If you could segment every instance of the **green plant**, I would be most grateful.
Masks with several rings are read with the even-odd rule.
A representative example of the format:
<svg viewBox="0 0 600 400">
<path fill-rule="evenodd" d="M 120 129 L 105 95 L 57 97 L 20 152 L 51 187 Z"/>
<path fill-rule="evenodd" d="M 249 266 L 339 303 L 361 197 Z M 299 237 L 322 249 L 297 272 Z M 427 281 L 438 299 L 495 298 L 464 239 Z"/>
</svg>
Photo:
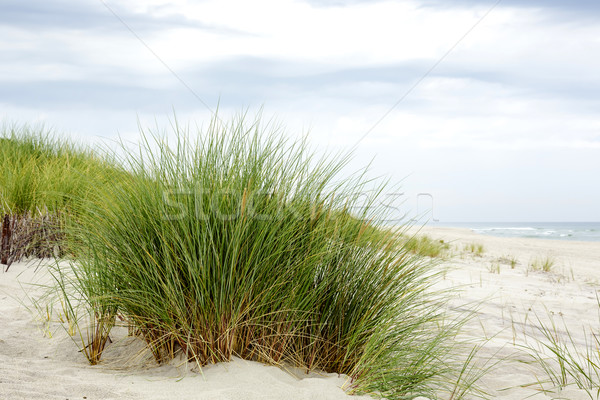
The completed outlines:
<svg viewBox="0 0 600 400">
<path fill-rule="evenodd" d="M 492 262 L 488 268 L 489 272 L 493 273 L 500 274 L 500 263 L 498 262 Z"/>
<path fill-rule="evenodd" d="M 414 254 L 405 242 L 379 225 L 386 212 L 373 195 L 365 204 L 362 193 L 374 186 L 362 173 L 346 179 L 338 176 L 348 161 L 347 156 L 316 158 L 303 140 L 291 142 L 280 133 L 266 130 L 257 120 L 249 124 L 242 117 L 226 125 L 217 118 L 195 140 L 175 123 L 174 144 L 161 137 L 144 134 L 142 147 L 118 160 L 129 172 L 111 185 L 100 186 L 80 199 L 77 218 L 67 231 L 77 262 L 72 263 L 73 285 L 61 285 L 61 292 L 71 311 L 81 305 L 93 324 L 90 337 L 82 337 L 82 343 L 95 343 L 94 352 L 87 355 L 90 362 L 98 362 L 116 315 L 120 315 L 146 343 L 159 363 L 168 361 L 178 352 L 199 365 L 230 360 L 234 356 L 274 364 L 289 363 L 307 368 L 349 374 L 353 391 L 379 393 L 391 399 L 443 391 L 454 392 L 457 399 L 474 384 L 464 373 L 471 360 L 455 338 L 465 317 L 451 318 L 445 306 L 451 294 L 430 289 L 441 273 L 430 260 Z M 60 266 L 56 273 L 59 286 L 65 272 Z M 380 194 L 383 185 L 371 192 Z"/>
<path fill-rule="evenodd" d="M 445 258 L 450 247 L 450 245 L 442 240 L 436 240 L 426 235 L 416 235 L 403 239 L 407 241 L 405 245 L 412 253 L 422 256 L 437 258 Z"/>
<path fill-rule="evenodd" d="M 0 250 L 2 260 L 9 264 L 28 256 L 49 257 L 56 253 L 61 254 L 64 243 L 63 227 L 66 218 L 76 217 L 77 213 L 75 206 L 80 200 L 103 185 L 115 182 L 123 172 L 116 166 L 100 158 L 90 150 L 64 139 L 59 139 L 51 132 L 42 127 L 34 128 L 27 126 L 5 126 L 0 131 L 0 215 L 3 221 L 8 214 L 9 235 L 2 238 L 7 240 Z"/>
<path fill-rule="evenodd" d="M 114 166 L 101 159 L 93 152 L 68 140 L 61 139 L 43 127 L 17 126 L 4 126 L 0 131 L 0 172 L 0 212 L 18 215 L 46 210 L 50 213 L 71 211 L 75 200 L 82 198 L 105 182 L 113 180 L 111 174 L 116 172 Z"/>
<path fill-rule="evenodd" d="M 110 331 L 115 324 L 116 312 L 114 308 L 110 308 L 98 301 L 98 297 L 92 292 L 94 285 L 82 286 L 80 282 L 79 270 L 62 266 L 58 261 L 49 267 L 49 271 L 55 281 L 55 285 L 50 287 L 42 297 L 33 301 L 40 310 L 39 304 L 43 303 L 50 304 L 60 303 L 62 312 L 58 312 L 58 319 L 63 325 L 68 334 L 80 347 L 80 352 L 84 354 L 90 364 L 95 365 L 99 363 L 103 352 L 110 339 Z M 48 321 L 51 317 L 51 313 L 47 313 Z"/>
<path fill-rule="evenodd" d="M 464 250 L 465 251 L 473 254 L 480 257 L 482 256 L 485 250 L 484 246 L 480 243 L 470 242 L 472 243 L 465 244 L 463 248 Z"/>
<path fill-rule="evenodd" d="M 562 326 L 558 324 L 554 317 L 549 313 L 549 322 L 545 322 L 537 316 L 538 328 L 541 338 L 537 339 L 532 335 L 534 339 L 522 347 L 535 364 L 541 367 L 542 375 L 537 377 L 535 384 L 539 385 L 542 391 L 547 392 L 574 386 L 585 391 L 591 399 L 600 399 L 600 336 L 598 331 L 583 329 L 584 343 L 573 337 L 569 326 L 563 321 Z"/>
<path fill-rule="evenodd" d="M 507 256 L 500 257 L 498 260 L 498 262 L 510 265 L 511 269 L 515 269 L 516 265 L 518 264 L 518 260 L 516 256 L 506 255 Z"/>
<path fill-rule="evenodd" d="M 550 256 L 545 256 L 547 257 L 536 257 L 532 262 L 531 260 L 530 266 L 533 271 L 537 271 L 550 272 L 552 271 L 556 263 L 554 259 Z"/>
</svg>

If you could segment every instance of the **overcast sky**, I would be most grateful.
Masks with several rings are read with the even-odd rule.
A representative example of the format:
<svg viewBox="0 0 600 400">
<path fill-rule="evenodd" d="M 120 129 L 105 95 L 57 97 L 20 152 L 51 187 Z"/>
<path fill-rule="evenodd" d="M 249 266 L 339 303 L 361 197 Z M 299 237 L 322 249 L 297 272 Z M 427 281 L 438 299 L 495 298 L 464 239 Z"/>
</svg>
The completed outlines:
<svg viewBox="0 0 600 400">
<path fill-rule="evenodd" d="M 248 108 L 253 112 L 264 105 L 264 114 L 285 124 L 290 135 L 309 134 L 310 142 L 319 148 L 349 149 L 359 141 L 352 166 L 360 167 L 373 160 L 372 175 L 388 177 L 400 185 L 406 211 L 428 208 L 427 199 L 417 193 L 430 193 L 434 200 L 434 217 L 446 221 L 600 221 L 600 1 L 426 0 L 417 1 L 301 0 L 118 1 L 104 0 L 2 0 L 0 7 L 0 121 L 43 123 L 61 133 L 86 142 L 123 137 L 131 141 L 138 137 L 137 123 L 165 125 L 175 109 L 179 120 L 207 122 L 218 103 L 222 117 Z"/>
</svg>

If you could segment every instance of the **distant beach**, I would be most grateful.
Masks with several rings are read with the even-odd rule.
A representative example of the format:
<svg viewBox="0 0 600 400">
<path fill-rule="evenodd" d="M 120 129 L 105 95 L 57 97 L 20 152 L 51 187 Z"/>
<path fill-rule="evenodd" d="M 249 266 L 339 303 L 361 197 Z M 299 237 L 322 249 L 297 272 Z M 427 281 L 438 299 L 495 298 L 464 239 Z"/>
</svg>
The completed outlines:
<svg viewBox="0 0 600 400">
<path fill-rule="evenodd" d="M 562 240 L 585 241 L 600 241 L 600 222 L 430 222 L 426 225 L 433 228 L 438 227 L 458 228 L 469 229 L 476 233 L 500 237 L 527 238 Z"/>
</svg>

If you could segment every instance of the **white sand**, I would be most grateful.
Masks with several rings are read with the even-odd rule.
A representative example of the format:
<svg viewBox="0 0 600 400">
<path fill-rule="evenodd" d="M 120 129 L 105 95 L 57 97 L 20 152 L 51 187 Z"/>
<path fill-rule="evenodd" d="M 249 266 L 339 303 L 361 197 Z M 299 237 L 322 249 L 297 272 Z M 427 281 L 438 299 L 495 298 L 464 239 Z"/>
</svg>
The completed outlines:
<svg viewBox="0 0 600 400">
<path fill-rule="evenodd" d="M 122 360 L 137 353 L 142 345 L 121 332 L 115 332 L 116 342 L 107 347 L 102 366 L 89 366 L 77 346 L 58 323 L 40 320 L 21 304 L 30 304 L 29 300 L 19 300 L 24 294 L 21 283 L 32 297 L 42 290 L 26 283 L 48 281 L 43 263 L 35 274 L 36 265 L 21 263 L 12 265 L 7 273 L 0 272 L 0 399 L 211 399 L 345 399 L 368 398 L 347 396 L 341 388 L 347 382 L 344 377 L 286 372 L 278 368 L 240 360 L 203 368 L 201 374 L 186 364 L 173 363 L 160 367 L 149 365 L 138 357 L 125 366 Z M 593 326 L 598 333 L 600 327 L 596 297 L 600 280 L 600 243 L 497 238 L 475 234 L 467 230 L 436 228 L 422 231 L 452 244 L 454 256 L 447 264 L 453 268 L 440 285 L 447 287 L 461 286 L 464 292 L 451 303 L 455 307 L 466 307 L 473 303 L 481 303 L 477 316 L 467 327 L 465 336 L 478 340 L 493 337 L 479 356 L 485 358 L 497 354 L 506 357 L 516 352 L 515 344 L 524 343 L 524 331 L 532 332 L 536 312 L 545 321 L 549 314 L 566 323 L 580 345 L 585 345 L 581 325 Z M 504 361 L 480 382 L 495 398 L 521 400 L 529 396 L 536 399 L 564 398 L 577 400 L 589 398 L 582 390 L 570 389 L 556 395 L 539 393 L 538 387 L 518 387 L 535 381 L 536 369 L 513 361 Z M 528 271 L 528 265 L 536 257 L 550 255 L 557 261 L 552 273 Z M 482 257 L 463 252 L 464 243 L 482 243 L 486 249 Z M 500 257 L 515 257 L 519 262 L 514 269 Z M 497 265 L 500 269 L 500 274 L 493 272 Z"/>
<path fill-rule="evenodd" d="M 480 305 L 476 318 L 467 325 L 465 334 L 475 339 L 486 337 L 491 339 L 481 353 L 481 357 L 510 358 L 523 357 L 518 353 L 520 345 L 531 344 L 542 337 L 536 329 L 538 318 L 549 325 L 549 317 L 554 318 L 560 331 L 564 332 L 566 326 L 582 351 L 585 347 L 585 336 L 582 327 L 592 327 L 596 335 L 600 333 L 600 317 L 597 299 L 600 289 L 600 242 L 583 242 L 514 238 L 501 238 L 477 234 L 467 229 L 443 228 L 422 228 L 419 233 L 450 243 L 453 257 L 444 264 L 452 268 L 441 285 L 447 287 L 462 287 L 460 298 L 453 301 L 454 306 L 467 308 L 474 304 Z M 546 378 L 538 368 L 507 360 L 502 362 L 480 382 L 495 398 L 520 400 L 526 398 L 541 399 L 552 398 L 575 399 L 589 399 L 584 391 L 570 388 L 559 393 L 539 393 L 539 385 L 523 388 L 518 386 Z M 550 257 L 556 262 L 551 272 L 532 271 L 530 265 L 535 259 Z M 473 243 L 484 245 L 484 253 L 480 257 L 464 250 L 464 246 Z M 517 262 L 513 270 L 509 261 L 513 257 Z"/>
</svg>

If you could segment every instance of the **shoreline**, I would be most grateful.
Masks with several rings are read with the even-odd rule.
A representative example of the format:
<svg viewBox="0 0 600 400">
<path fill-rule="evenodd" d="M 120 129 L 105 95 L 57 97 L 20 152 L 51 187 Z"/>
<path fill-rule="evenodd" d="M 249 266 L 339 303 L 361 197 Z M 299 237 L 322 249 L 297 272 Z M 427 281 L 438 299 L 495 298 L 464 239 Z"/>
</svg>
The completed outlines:
<svg viewBox="0 0 600 400">
<path fill-rule="evenodd" d="M 442 240 L 453 245 L 463 246 L 472 243 L 481 243 L 484 247 L 484 253 L 498 257 L 511 256 L 517 257 L 521 263 L 527 263 L 538 257 L 554 256 L 558 267 L 572 269 L 576 275 L 583 279 L 600 281 L 600 242 L 592 241 L 559 240 L 551 239 L 501 237 L 481 234 L 466 228 L 434 227 L 426 227 L 419 228 L 412 228 L 408 233 L 420 235 L 427 235 L 435 239 Z"/>
<path fill-rule="evenodd" d="M 434 229 L 440 228 L 461 229 L 467 229 L 485 236 L 491 236 L 503 238 L 516 238 L 583 242 L 600 242 L 600 222 L 596 221 L 580 222 L 552 222 L 552 221 L 540 222 L 460 222 L 444 224 L 430 221 L 425 226 Z"/>
</svg>

